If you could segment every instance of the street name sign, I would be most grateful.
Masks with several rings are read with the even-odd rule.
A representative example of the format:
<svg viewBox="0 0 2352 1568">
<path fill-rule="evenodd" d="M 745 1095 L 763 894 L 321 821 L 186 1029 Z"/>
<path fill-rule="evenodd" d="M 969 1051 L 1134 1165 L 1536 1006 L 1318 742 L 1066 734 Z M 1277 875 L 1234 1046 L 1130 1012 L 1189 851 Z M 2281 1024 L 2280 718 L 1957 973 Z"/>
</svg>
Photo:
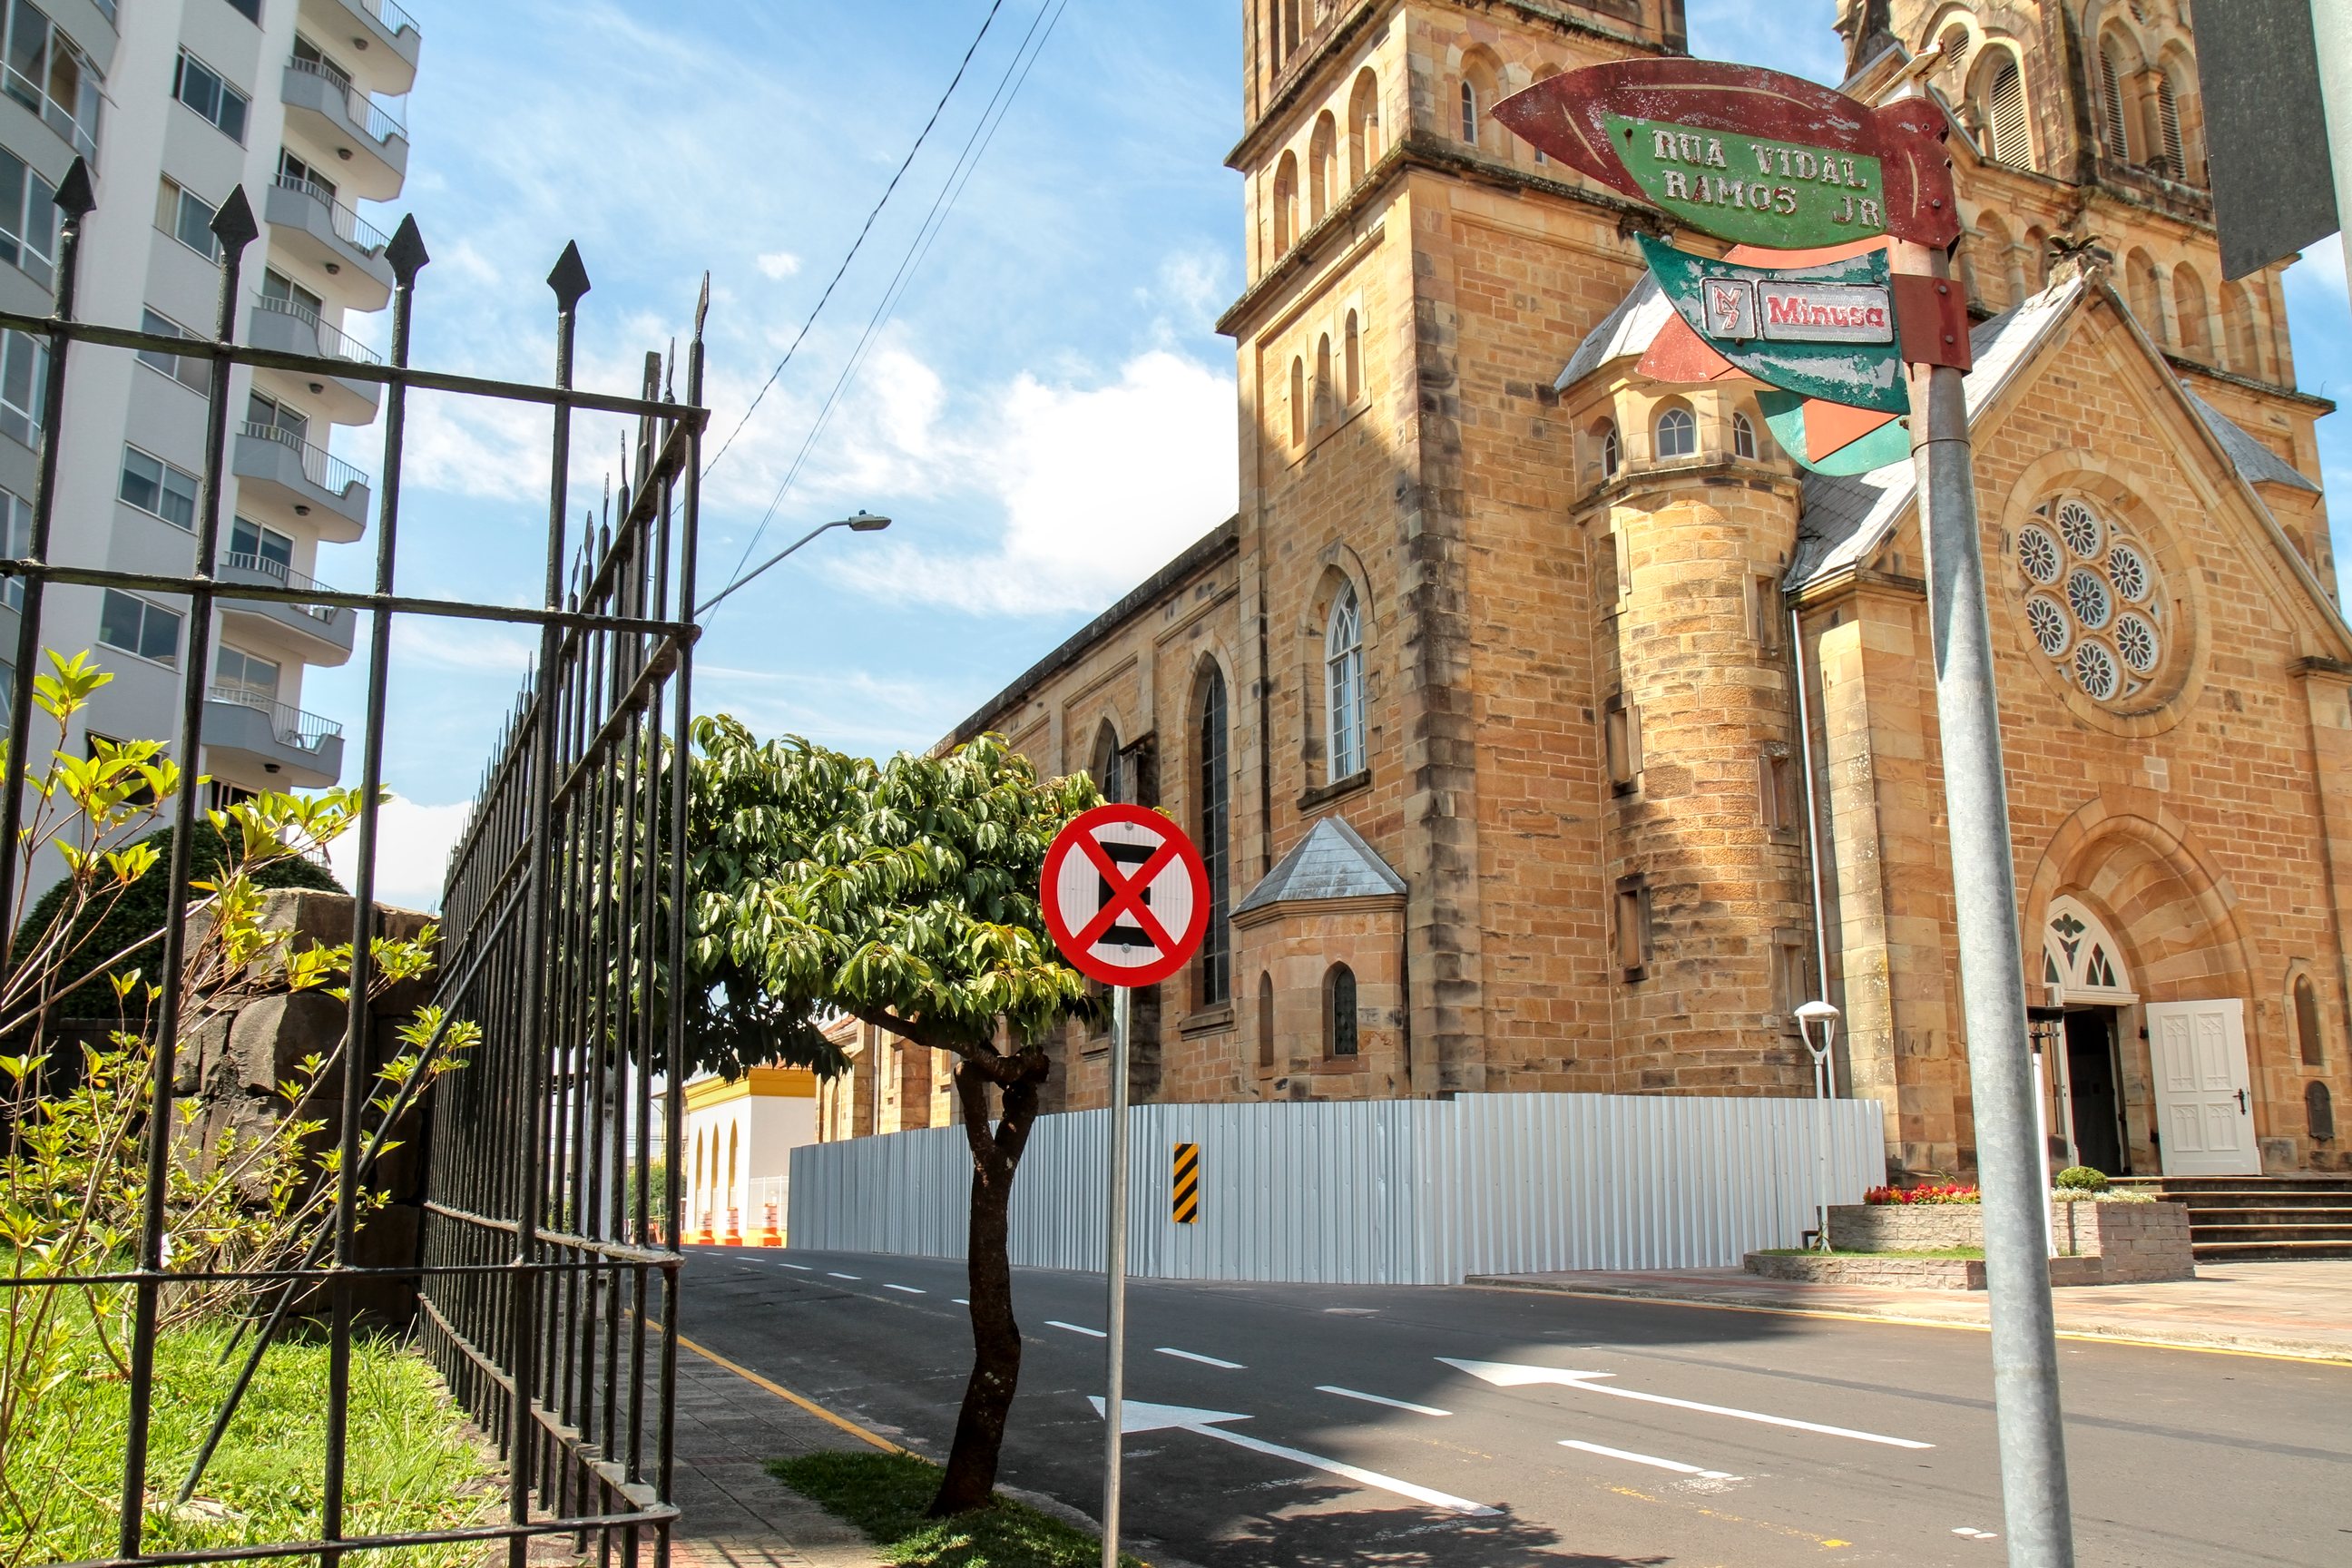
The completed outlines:
<svg viewBox="0 0 2352 1568">
<path fill-rule="evenodd" d="M 1772 387 L 1891 415 L 1909 412 L 1887 257 L 1884 249 L 1797 268 L 1761 268 L 1688 253 L 1649 235 L 1637 236 L 1653 275 L 1677 313 L 1707 346 L 1734 366 Z"/>
<path fill-rule="evenodd" d="M 1093 808 L 1073 820 L 1054 838 L 1044 862 L 1041 893 L 1045 920 L 1060 952 L 1074 968 L 1106 985 L 1130 988 L 1154 984 L 1173 975 L 1195 954 L 1206 933 L 1211 902 L 1206 868 L 1197 848 L 1171 818 L 1142 806 L 1115 803 Z"/>
<path fill-rule="evenodd" d="M 1785 248 L 1806 248 L 1887 235 L 1943 249 L 1960 234 L 1942 111 L 1925 99 L 1906 99 L 1877 109 L 1786 73 L 1720 62 L 1661 58 L 1611 62 L 1552 77 L 1496 104 L 1496 118 L 1548 155 L 1700 231 L 1732 241 Z"/>
</svg>

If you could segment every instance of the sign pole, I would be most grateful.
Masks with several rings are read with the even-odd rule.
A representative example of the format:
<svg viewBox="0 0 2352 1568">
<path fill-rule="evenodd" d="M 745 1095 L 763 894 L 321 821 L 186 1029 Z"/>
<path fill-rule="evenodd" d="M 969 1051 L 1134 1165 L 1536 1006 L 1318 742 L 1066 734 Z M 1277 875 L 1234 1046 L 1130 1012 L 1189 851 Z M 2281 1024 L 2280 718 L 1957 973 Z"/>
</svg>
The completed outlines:
<svg viewBox="0 0 2352 1568">
<path fill-rule="evenodd" d="M 1107 1425 L 1101 1568 L 1118 1568 L 1120 1528 L 1124 1367 L 1128 1245 L 1129 1044 L 1132 991 L 1127 986 L 1114 986 L 1109 1073 L 1108 1143 L 1109 1169 L 1107 1236 L 1107 1373 L 1105 1415 Z"/>
<path fill-rule="evenodd" d="M 2338 0 L 2312 0 L 2311 15 L 2332 165 L 2340 241 L 2347 264 L 2347 287 L 2352 287 L 2352 221 L 2345 215 L 2352 215 L 2352 10 Z"/>
<path fill-rule="evenodd" d="M 1969 1062 L 1985 1233 L 1997 1427 L 2011 1568 L 2072 1568 L 2074 1563 L 2042 1194 L 2047 1153 L 2032 1143 L 2038 1111 L 2027 1020 L 2019 918 L 1963 373 L 1951 365 L 1910 365 L 1914 452 L 1926 553 Z M 1948 259 L 1940 249 L 1897 244 L 1898 268 L 1948 279 Z"/>
</svg>

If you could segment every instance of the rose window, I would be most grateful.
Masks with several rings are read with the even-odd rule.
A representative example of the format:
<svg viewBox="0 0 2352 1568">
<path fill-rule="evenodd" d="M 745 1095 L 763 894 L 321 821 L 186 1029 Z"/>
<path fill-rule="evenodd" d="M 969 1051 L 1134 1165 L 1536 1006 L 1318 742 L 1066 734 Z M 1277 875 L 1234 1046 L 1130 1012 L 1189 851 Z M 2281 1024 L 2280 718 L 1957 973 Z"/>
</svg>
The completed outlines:
<svg viewBox="0 0 2352 1568">
<path fill-rule="evenodd" d="M 2167 661 L 2168 626 L 2153 552 L 2092 503 L 2071 498 L 2043 506 L 2015 535 L 2015 566 L 2025 580 L 2024 612 L 2027 628 L 2035 644 L 2078 689 L 2097 702 L 2125 702 L 2141 695 Z"/>
</svg>

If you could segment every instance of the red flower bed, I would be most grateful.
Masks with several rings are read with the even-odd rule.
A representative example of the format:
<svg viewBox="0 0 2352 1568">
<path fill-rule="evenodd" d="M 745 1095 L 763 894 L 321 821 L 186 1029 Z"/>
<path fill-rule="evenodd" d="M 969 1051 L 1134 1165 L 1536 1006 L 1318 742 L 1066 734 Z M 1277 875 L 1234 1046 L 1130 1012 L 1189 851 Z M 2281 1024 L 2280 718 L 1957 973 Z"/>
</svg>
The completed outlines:
<svg viewBox="0 0 2352 1568">
<path fill-rule="evenodd" d="M 1979 1187 L 1972 1184 L 1946 1184 L 1906 1188 L 1882 1186 L 1872 1189 L 1864 1195 L 1865 1204 L 1876 1205 L 1895 1205 L 1977 1204 L 1981 1202 Z"/>
</svg>

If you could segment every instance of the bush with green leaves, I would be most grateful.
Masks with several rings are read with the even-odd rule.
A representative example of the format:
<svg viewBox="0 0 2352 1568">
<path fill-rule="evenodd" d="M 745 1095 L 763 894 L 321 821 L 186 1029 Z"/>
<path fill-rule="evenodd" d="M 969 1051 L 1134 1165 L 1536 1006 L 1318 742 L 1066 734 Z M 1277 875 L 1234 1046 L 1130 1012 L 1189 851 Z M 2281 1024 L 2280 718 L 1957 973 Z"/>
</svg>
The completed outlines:
<svg viewBox="0 0 2352 1568">
<path fill-rule="evenodd" d="M 2061 1170 L 2053 1180 L 2057 1188 L 2092 1193 L 2104 1192 L 2110 1184 L 2110 1178 L 2102 1172 L 2087 1166 L 2076 1165 Z"/>
</svg>

